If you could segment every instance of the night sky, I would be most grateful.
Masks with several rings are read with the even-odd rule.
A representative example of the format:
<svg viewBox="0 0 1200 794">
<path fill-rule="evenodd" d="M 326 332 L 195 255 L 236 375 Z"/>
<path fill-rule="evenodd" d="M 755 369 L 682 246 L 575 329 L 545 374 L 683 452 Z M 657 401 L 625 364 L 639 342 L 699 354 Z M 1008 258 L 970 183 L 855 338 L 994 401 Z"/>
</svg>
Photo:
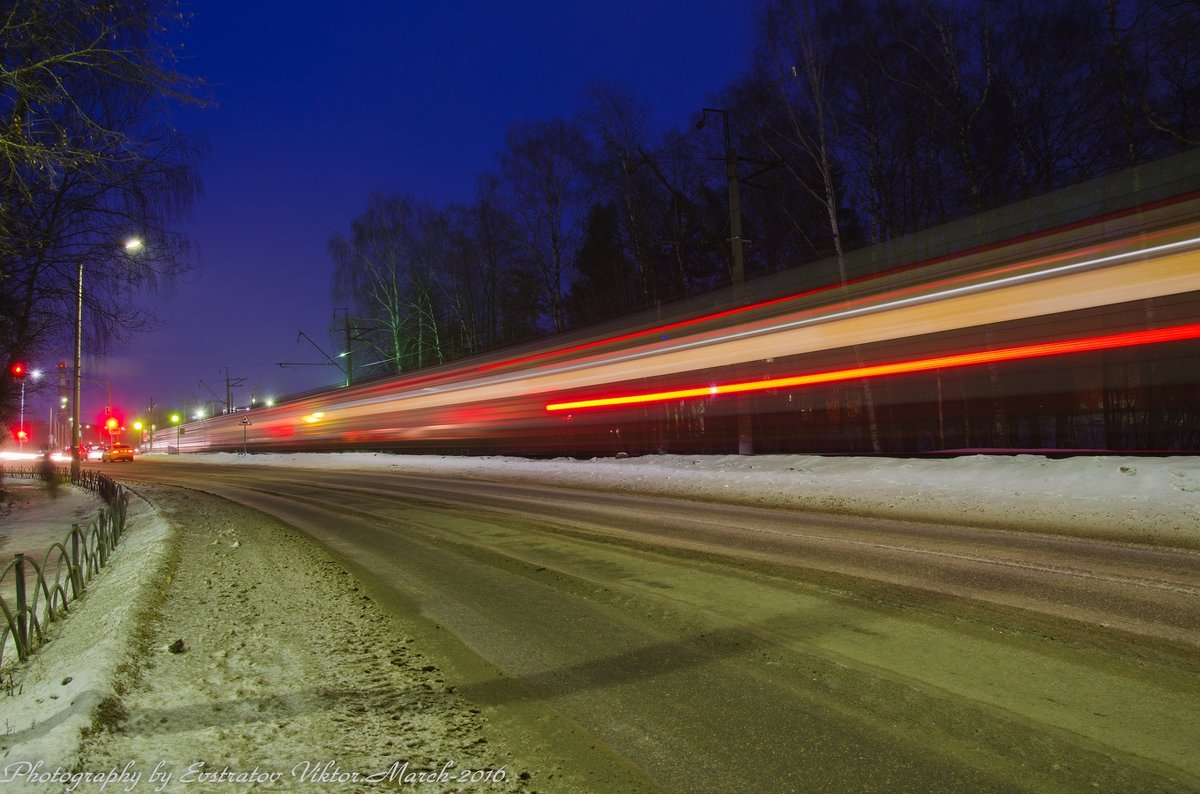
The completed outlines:
<svg viewBox="0 0 1200 794">
<path fill-rule="evenodd" d="M 209 80 L 215 107 L 175 114 L 179 128 L 205 136 L 210 150 L 199 168 L 205 192 L 185 228 L 195 244 L 195 270 L 155 296 L 161 328 L 117 344 L 91 369 L 113 383 L 114 401 L 129 418 L 153 399 L 159 406 L 178 406 L 186 396 L 224 397 L 224 376 L 246 379 L 234 396 L 238 403 L 335 384 L 341 375 L 331 366 L 279 367 L 278 362 L 320 362 L 323 356 L 297 334 L 303 331 L 332 355 L 329 239 L 362 212 L 372 191 L 404 193 L 435 204 L 472 200 L 478 175 L 494 171 L 506 132 L 515 122 L 574 115 L 587 85 L 599 81 L 623 84 L 654 110 L 658 129 L 685 127 L 705 104 L 748 67 L 751 4 L 738 0 L 481 2 L 260 2 L 204 0 L 184 37 L 185 70 Z M 103 400 L 102 387 L 88 386 L 82 403 L 85 420 Z"/>
</svg>

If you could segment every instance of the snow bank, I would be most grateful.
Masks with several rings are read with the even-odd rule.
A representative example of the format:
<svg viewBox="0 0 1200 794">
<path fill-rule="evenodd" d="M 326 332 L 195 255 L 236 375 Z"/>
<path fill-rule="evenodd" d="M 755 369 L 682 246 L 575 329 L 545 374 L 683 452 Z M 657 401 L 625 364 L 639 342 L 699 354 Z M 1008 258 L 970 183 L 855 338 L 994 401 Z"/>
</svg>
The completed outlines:
<svg viewBox="0 0 1200 794">
<path fill-rule="evenodd" d="M 1083 456 L 1054 459 L 1040 455 L 973 455 L 944 459 L 829 457 L 806 455 L 748 456 L 702 456 L 670 455 L 583 460 L 567 459 L 475 458 L 367 453 L 234 454 L 220 453 L 155 458 L 160 460 L 317 468 L 367 468 L 490 479 L 529 480 L 579 488 L 612 489 L 697 500 L 1055 533 L 1200 548 L 1200 457 Z"/>
</svg>

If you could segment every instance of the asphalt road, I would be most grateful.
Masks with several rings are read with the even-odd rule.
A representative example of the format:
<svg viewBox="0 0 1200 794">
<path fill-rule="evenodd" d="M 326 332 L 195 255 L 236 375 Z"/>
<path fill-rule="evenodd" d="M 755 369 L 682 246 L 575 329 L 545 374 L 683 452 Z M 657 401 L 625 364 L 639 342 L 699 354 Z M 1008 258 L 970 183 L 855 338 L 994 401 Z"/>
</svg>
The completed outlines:
<svg viewBox="0 0 1200 794">
<path fill-rule="evenodd" d="M 459 692 L 554 754 L 553 738 L 532 723 L 575 724 L 591 742 L 671 791 L 1197 790 L 1200 780 L 1200 553 L 1092 540 L 798 513 L 472 479 L 448 480 L 372 471 L 325 471 L 142 461 L 113 475 L 203 490 L 273 516 L 314 538 L 355 572 L 382 604 L 426 622 L 424 641 L 459 678 Z"/>
</svg>

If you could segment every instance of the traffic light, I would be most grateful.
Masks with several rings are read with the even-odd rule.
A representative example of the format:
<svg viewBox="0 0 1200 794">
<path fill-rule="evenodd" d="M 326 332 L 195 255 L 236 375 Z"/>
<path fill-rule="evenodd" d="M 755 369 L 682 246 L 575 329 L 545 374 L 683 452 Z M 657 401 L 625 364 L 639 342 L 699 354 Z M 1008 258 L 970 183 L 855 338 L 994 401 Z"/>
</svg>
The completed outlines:
<svg viewBox="0 0 1200 794">
<path fill-rule="evenodd" d="M 25 377 L 27 371 L 25 363 L 20 361 L 17 361 L 12 364 L 10 368 L 10 372 L 14 378 L 21 379 Z"/>
<path fill-rule="evenodd" d="M 111 436 L 116 436 L 119 432 L 119 422 L 117 418 L 110 416 L 105 422 L 105 427 Z"/>
</svg>

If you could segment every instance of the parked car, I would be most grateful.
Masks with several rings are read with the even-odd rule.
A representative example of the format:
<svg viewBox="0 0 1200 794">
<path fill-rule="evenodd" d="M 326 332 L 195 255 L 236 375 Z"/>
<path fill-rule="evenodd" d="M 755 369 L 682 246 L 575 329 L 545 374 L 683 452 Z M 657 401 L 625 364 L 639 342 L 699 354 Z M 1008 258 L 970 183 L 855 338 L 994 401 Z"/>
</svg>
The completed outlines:
<svg viewBox="0 0 1200 794">
<path fill-rule="evenodd" d="M 102 462 L 113 462 L 122 461 L 133 462 L 134 458 L 134 449 L 130 445 L 119 443 L 114 443 L 107 449 L 103 451 L 102 458 Z"/>
</svg>

